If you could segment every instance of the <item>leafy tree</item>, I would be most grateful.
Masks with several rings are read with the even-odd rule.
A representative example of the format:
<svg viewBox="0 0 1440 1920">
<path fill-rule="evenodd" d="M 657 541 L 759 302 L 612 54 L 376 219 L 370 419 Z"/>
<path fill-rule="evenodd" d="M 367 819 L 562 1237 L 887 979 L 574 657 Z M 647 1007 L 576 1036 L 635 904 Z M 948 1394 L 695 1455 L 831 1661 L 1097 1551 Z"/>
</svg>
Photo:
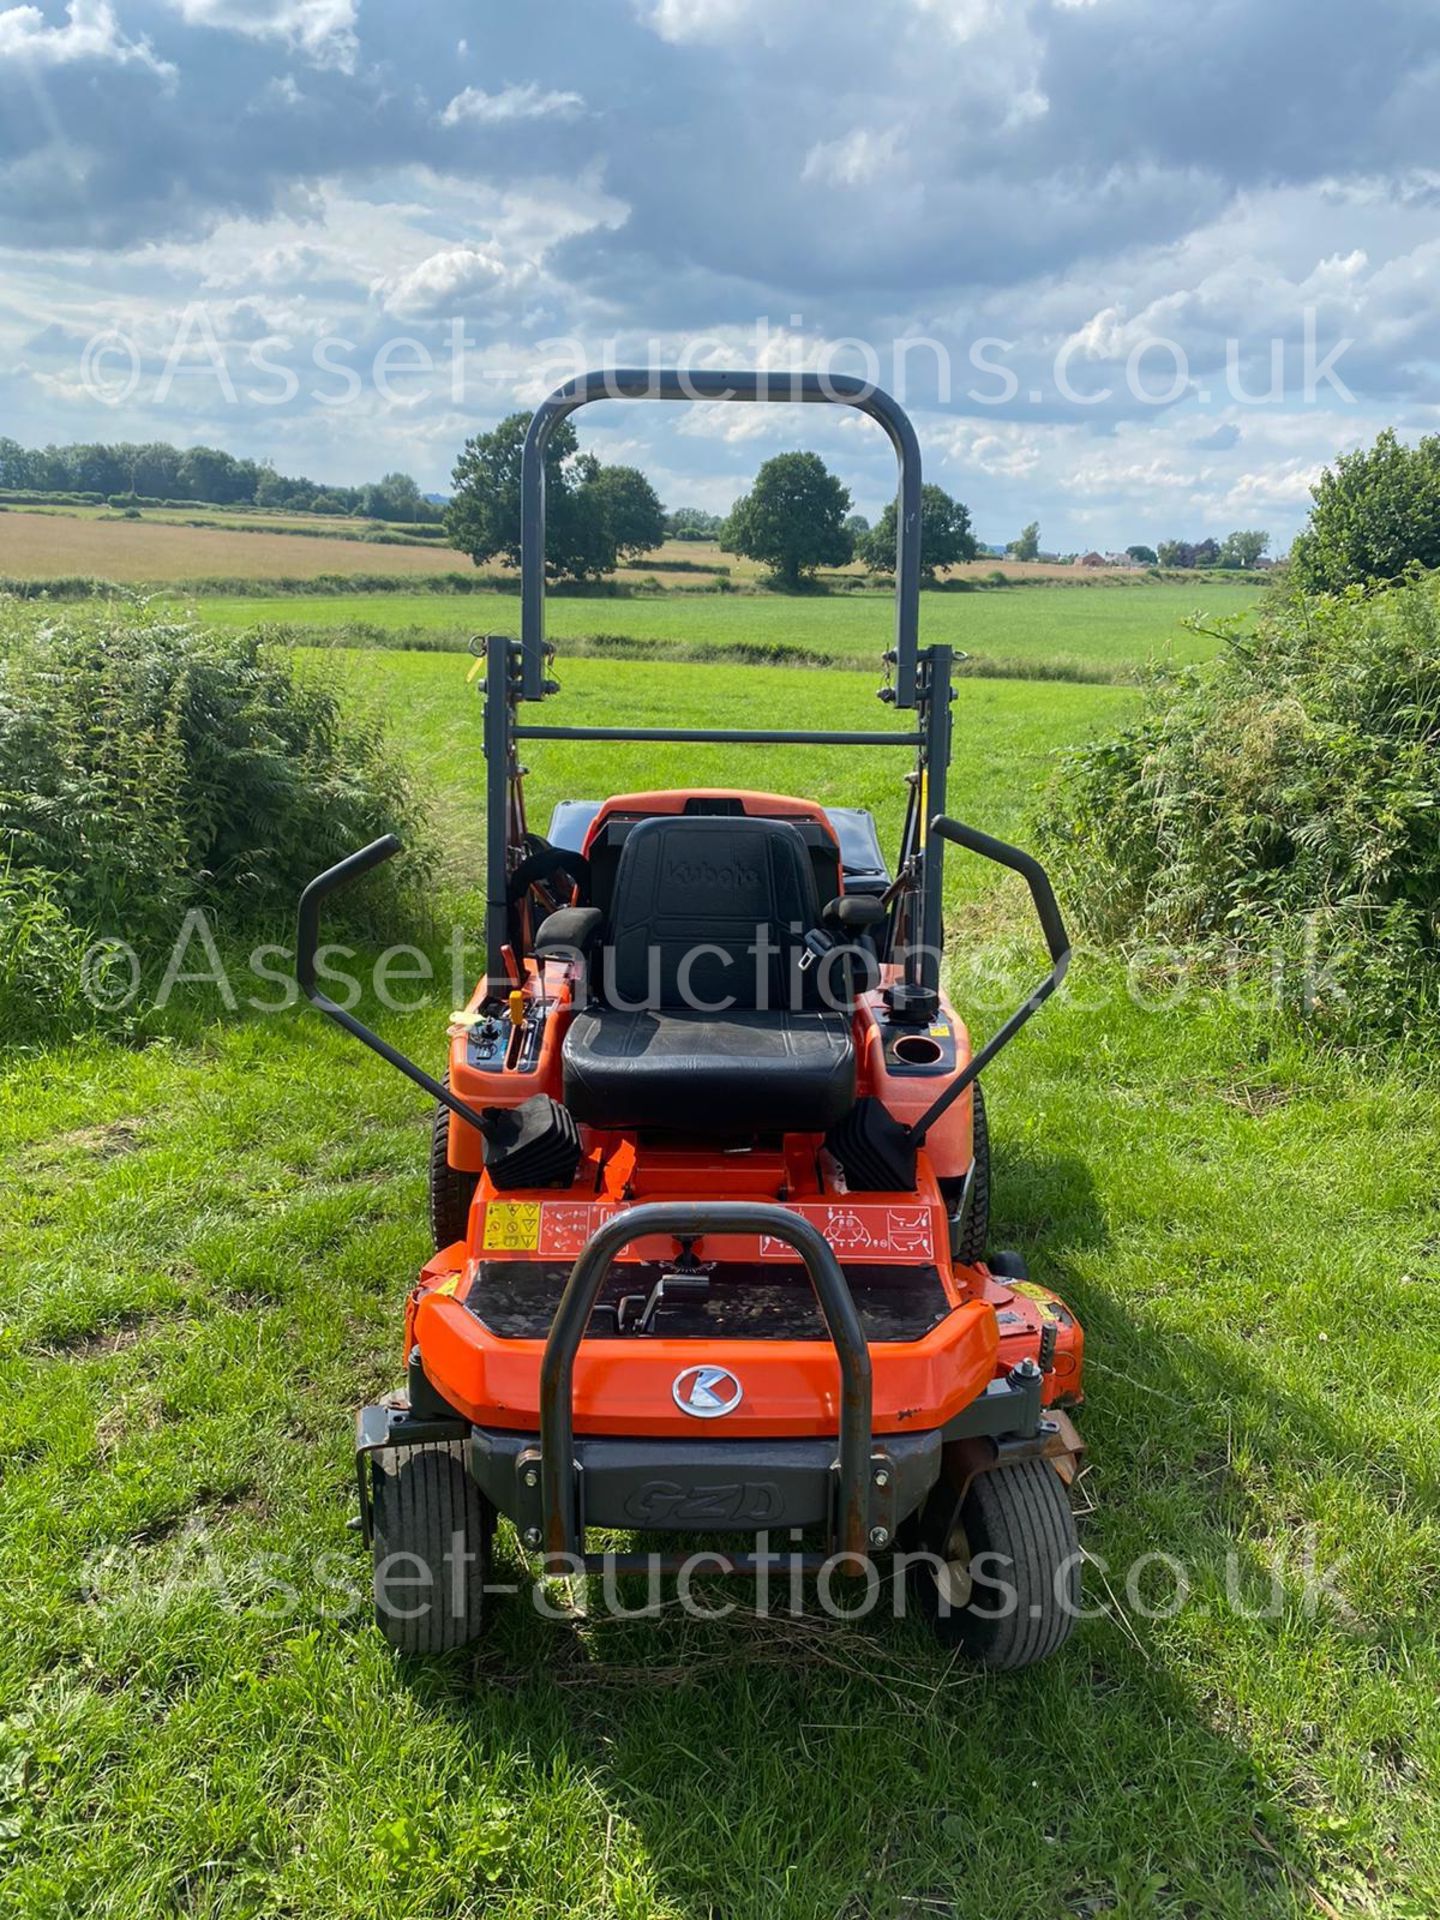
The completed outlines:
<svg viewBox="0 0 1440 1920">
<path fill-rule="evenodd" d="M 0 487 L 8 489 L 21 490 L 29 488 L 29 454 L 19 443 L 6 436 L 0 436 Z"/>
<path fill-rule="evenodd" d="M 1035 561 L 1039 554 L 1039 528 L 1037 522 L 1032 522 L 1023 528 L 1021 534 L 1007 545 L 1006 552 L 1008 556 L 1020 561 Z"/>
<path fill-rule="evenodd" d="M 854 512 L 846 517 L 844 525 L 855 543 L 857 552 L 871 531 L 870 523 L 864 513 Z"/>
<path fill-rule="evenodd" d="M 1159 564 L 1157 552 L 1150 547 L 1142 544 L 1129 546 L 1125 550 L 1127 557 L 1140 564 L 1153 566 Z"/>
<path fill-rule="evenodd" d="M 272 469 L 264 469 L 256 489 L 255 504 L 262 507 L 277 508 L 297 505 L 296 496 L 300 489 L 300 483 L 279 475 Z"/>
<path fill-rule="evenodd" d="M 1269 545 L 1270 537 L 1268 532 L 1237 530 L 1228 535 L 1221 545 L 1219 563 L 1222 567 L 1246 570 L 1253 568 L 1263 556 Z"/>
<path fill-rule="evenodd" d="M 1220 545 L 1212 538 L 1207 538 L 1198 544 L 1179 540 L 1160 543 L 1158 550 L 1158 563 L 1163 567 L 1183 569 L 1209 567 L 1219 564 L 1221 553 Z"/>
<path fill-rule="evenodd" d="M 479 566 L 499 555 L 516 567 L 520 562 L 520 460 L 530 417 L 521 411 L 505 418 L 491 431 L 467 440 L 453 471 L 453 493 L 445 518 L 450 540 Z M 580 455 L 573 424 L 563 420 L 551 436 L 545 455 L 546 501 L 546 573 L 553 578 L 584 578 L 610 570 L 615 559 L 598 497 L 589 489 L 601 470 L 593 455 Z"/>
<path fill-rule="evenodd" d="M 1385 429 L 1371 448 L 1341 455 L 1312 491 L 1314 503 L 1308 524 L 1291 548 L 1291 567 L 1297 583 L 1307 591 L 1337 591 L 1345 587 L 1395 580 L 1414 564 L 1428 569 L 1440 566 L 1440 435 L 1427 436 L 1412 449 L 1400 443 L 1392 429 Z"/>
<path fill-rule="evenodd" d="M 72 490 L 98 492 L 106 495 L 130 489 L 129 465 L 119 457 L 117 450 L 104 445 L 78 445 L 69 450 L 69 462 L 71 470 L 70 486 Z"/>
<path fill-rule="evenodd" d="M 361 490 L 360 511 L 369 517 L 391 522 L 411 523 L 434 518 L 433 511 L 412 476 L 401 472 L 393 472 Z"/>
<path fill-rule="evenodd" d="M 933 581 L 937 569 L 973 559 L 979 549 L 972 533 L 968 509 L 943 491 L 938 485 L 928 484 L 922 487 L 920 558 L 922 578 Z M 889 502 L 864 546 L 866 567 L 875 572 L 888 570 L 894 566 L 897 522 L 897 505 Z"/>
<path fill-rule="evenodd" d="M 814 453 L 797 451 L 774 456 L 761 466 L 751 492 L 735 503 L 722 531 L 720 544 L 724 550 L 745 555 L 769 566 L 785 585 L 794 588 L 819 566 L 843 566 L 853 557 L 854 541 L 844 524 L 851 502 L 850 493 Z"/>
<path fill-rule="evenodd" d="M 602 466 L 586 489 L 604 520 L 610 540 L 617 555 L 636 555 L 650 552 L 662 544 L 666 531 L 666 518 L 662 504 L 646 476 L 634 466 Z"/>
<path fill-rule="evenodd" d="M 178 449 L 164 443 L 153 443 L 124 450 L 131 455 L 129 464 L 135 492 L 152 498 L 169 499 L 180 497 L 181 488 L 180 477 L 181 455 Z"/>
<path fill-rule="evenodd" d="M 178 474 L 179 483 L 184 496 L 197 501 L 225 503 L 235 500 L 234 461 L 227 452 L 203 446 L 195 446 L 186 450 L 181 459 Z"/>
<path fill-rule="evenodd" d="M 724 523 L 722 517 L 694 507 L 684 507 L 676 510 L 666 517 L 666 532 L 670 537 L 681 540 L 706 541 L 718 539 Z"/>
</svg>

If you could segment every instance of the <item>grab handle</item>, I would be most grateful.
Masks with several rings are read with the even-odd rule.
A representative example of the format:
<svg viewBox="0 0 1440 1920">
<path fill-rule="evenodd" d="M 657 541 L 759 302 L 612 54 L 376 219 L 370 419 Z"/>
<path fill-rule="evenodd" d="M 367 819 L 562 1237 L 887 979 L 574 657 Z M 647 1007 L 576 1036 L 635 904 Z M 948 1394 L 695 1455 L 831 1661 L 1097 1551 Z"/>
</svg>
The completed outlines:
<svg viewBox="0 0 1440 1920">
<path fill-rule="evenodd" d="M 401 852 L 401 843 L 395 835 L 386 835 L 331 866 L 309 882 L 302 893 L 297 912 L 296 979 L 305 996 L 320 1011 L 484 1136 L 489 1128 L 484 1117 L 346 1010 L 329 999 L 319 988 L 317 962 L 320 939 L 320 916 L 323 903 L 332 893 L 351 884 Z"/>
<path fill-rule="evenodd" d="M 1018 873 L 1027 881 L 1053 965 L 1048 975 L 911 1128 L 906 1136 L 912 1146 L 922 1145 L 931 1128 L 1060 985 L 1068 969 L 1072 949 L 1056 897 L 1044 868 L 1032 855 L 946 816 L 935 816 L 930 823 L 931 834 Z"/>
</svg>

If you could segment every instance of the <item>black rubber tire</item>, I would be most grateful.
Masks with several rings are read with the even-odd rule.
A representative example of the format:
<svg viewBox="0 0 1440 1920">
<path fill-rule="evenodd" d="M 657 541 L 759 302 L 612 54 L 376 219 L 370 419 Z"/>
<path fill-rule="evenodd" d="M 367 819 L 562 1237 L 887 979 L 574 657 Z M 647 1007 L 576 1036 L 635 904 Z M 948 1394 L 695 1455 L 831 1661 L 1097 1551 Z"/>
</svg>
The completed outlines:
<svg viewBox="0 0 1440 1920">
<path fill-rule="evenodd" d="M 437 1101 L 434 1113 L 429 1168 L 429 1203 L 432 1237 L 436 1252 L 466 1238 L 470 1208 L 479 1174 L 453 1169 L 448 1162 L 448 1136 L 452 1116 L 449 1109 Z M 449 1086 L 448 1073 L 442 1077 L 442 1084 Z"/>
<path fill-rule="evenodd" d="M 973 1586 L 966 1605 L 939 1612 L 934 1573 L 922 1564 L 915 1567 L 916 1591 L 940 1641 L 994 1670 L 1018 1670 L 1057 1653 L 1073 1629 L 1080 1603 L 1080 1561 L 1077 1533 L 1066 1487 L 1052 1463 L 1033 1458 L 976 1475 L 962 1505 L 960 1518 L 969 1552 Z"/>
<path fill-rule="evenodd" d="M 408 1654 L 437 1654 L 473 1642 L 484 1629 L 486 1615 L 485 1598 L 496 1513 L 464 1468 L 464 1442 L 388 1450 L 372 1455 L 374 1596 L 377 1625 L 393 1648 Z"/>
<path fill-rule="evenodd" d="M 963 1264 L 972 1265 L 984 1258 L 989 1228 L 990 1206 L 990 1156 L 987 1115 L 982 1091 L 977 1079 L 972 1088 L 973 1102 L 972 1134 L 974 1165 L 974 1177 L 970 1208 L 959 1239 L 956 1256 Z"/>
</svg>

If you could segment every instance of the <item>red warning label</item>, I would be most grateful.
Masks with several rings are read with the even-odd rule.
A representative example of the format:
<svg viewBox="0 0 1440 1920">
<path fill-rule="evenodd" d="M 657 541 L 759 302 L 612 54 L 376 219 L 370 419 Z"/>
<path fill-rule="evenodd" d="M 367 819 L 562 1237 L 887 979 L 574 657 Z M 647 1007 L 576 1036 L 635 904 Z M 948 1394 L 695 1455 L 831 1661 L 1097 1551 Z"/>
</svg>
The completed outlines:
<svg viewBox="0 0 1440 1920">
<path fill-rule="evenodd" d="M 840 1260 L 853 1263 L 921 1262 L 934 1260 L 934 1231 L 930 1208 L 923 1205 L 856 1204 L 844 1198 L 834 1202 L 802 1202 L 790 1208 L 820 1230 Z M 540 1258 L 574 1261 L 605 1221 L 622 1208 L 612 1201 L 544 1201 L 539 1210 L 538 1239 L 529 1241 Z M 758 1239 L 758 1258 L 768 1261 L 796 1261 L 801 1257 L 789 1242 L 771 1235 Z M 747 1243 L 753 1258 L 756 1240 L 744 1235 L 726 1238 L 729 1258 L 744 1258 Z"/>
<path fill-rule="evenodd" d="M 616 1209 L 613 1203 L 595 1202 L 555 1201 L 542 1204 L 538 1251 L 542 1257 L 576 1259 L 595 1232 Z"/>
<path fill-rule="evenodd" d="M 841 1201 L 827 1204 L 805 1203 L 793 1208 L 819 1228 L 841 1260 L 853 1262 L 917 1261 L 934 1259 L 934 1245 L 930 1209 L 924 1206 L 862 1205 Z M 797 1252 L 784 1241 L 767 1236 L 760 1241 L 761 1259 L 797 1259 Z"/>
</svg>

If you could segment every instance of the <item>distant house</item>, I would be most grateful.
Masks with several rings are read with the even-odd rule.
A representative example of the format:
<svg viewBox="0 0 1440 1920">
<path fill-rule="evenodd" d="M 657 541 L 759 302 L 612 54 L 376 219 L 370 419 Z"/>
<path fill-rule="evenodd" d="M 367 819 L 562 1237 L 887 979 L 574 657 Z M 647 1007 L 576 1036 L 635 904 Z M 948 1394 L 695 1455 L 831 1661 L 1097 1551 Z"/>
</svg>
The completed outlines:
<svg viewBox="0 0 1440 1920">
<path fill-rule="evenodd" d="M 1075 564 L 1082 567 L 1091 568 L 1105 568 L 1109 563 L 1103 555 L 1095 551 L 1091 551 L 1081 556 Z"/>
</svg>

